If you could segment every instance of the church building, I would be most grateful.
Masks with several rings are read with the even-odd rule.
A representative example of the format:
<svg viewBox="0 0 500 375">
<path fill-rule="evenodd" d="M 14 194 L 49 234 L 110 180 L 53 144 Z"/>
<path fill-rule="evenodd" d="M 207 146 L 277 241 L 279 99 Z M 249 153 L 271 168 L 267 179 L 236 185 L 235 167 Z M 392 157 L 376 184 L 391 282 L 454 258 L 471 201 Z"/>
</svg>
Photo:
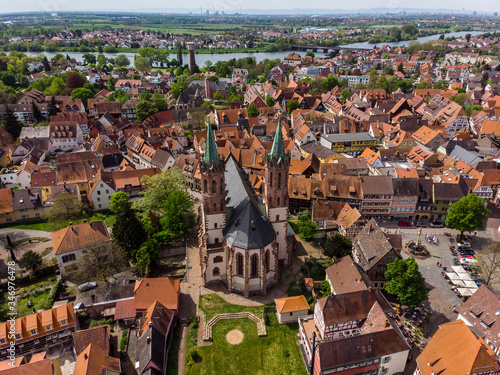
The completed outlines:
<svg viewBox="0 0 500 375">
<path fill-rule="evenodd" d="M 200 165 L 202 201 L 199 236 L 201 272 L 203 286 L 218 282 L 224 283 L 230 292 L 242 293 L 246 297 L 257 294 L 263 295 L 278 282 L 280 265 L 287 266 L 291 264 L 291 254 L 294 244 L 294 234 L 288 223 L 288 176 L 290 157 L 285 151 L 282 135 L 281 124 L 278 124 L 271 151 L 266 157 L 264 196 L 257 195 L 250 183 L 247 175 L 231 154 L 224 160 L 220 159 L 211 127 L 207 129 L 205 153 Z"/>
</svg>

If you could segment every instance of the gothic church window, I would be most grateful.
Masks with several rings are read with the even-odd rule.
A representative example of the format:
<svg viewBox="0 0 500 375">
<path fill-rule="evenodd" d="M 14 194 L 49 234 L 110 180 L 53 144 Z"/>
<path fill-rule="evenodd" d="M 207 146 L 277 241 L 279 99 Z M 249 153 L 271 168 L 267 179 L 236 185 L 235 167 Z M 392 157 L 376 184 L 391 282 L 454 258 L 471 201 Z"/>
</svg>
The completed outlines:
<svg viewBox="0 0 500 375">
<path fill-rule="evenodd" d="M 251 277 L 256 277 L 258 272 L 258 256 L 255 254 L 251 256 Z"/>
<path fill-rule="evenodd" d="M 242 276 L 243 276 L 243 255 L 240 253 L 238 253 L 237 256 L 237 275 Z"/>
</svg>

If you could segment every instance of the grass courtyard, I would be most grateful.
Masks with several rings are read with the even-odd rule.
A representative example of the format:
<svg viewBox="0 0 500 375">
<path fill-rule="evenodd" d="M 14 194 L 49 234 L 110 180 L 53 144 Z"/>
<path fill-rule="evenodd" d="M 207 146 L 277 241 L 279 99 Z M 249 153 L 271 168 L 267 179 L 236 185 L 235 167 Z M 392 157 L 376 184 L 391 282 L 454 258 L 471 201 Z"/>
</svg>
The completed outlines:
<svg viewBox="0 0 500 375">
<path fill-rule="evenodd" d="M 232 374 L 236 375 L 248 373 L 265 375 L 280 374 L 294 374 L 303 375 L 307 374 L 298 343 L 297 337 L 298 329 L 298 324 L 280 325 L 277 320 L 275 313 L 269 313 L 269 323 L 266 328 L 268 336 L 264 337 L 258 337 L 256 323 L 248 319 L 233 319 L 220 321 L 213 326 L 213 341 L 212 345 L 197 348 L 196 352 L 191 361 L 186 354 L 187 365 L 185 369 L 185 374 Z M 249 311 L 261 318 L 265 306 L 249 307 L 229 304 L 220 297 L 214 294 L 201 296 L 200 307 L 210 319 L 218 313 Z M 232 345 L 227 342 L 226 335 L 230 330 L 240 330 L 244 336 L 243 341 L 237 345 Z"/>
</svg>

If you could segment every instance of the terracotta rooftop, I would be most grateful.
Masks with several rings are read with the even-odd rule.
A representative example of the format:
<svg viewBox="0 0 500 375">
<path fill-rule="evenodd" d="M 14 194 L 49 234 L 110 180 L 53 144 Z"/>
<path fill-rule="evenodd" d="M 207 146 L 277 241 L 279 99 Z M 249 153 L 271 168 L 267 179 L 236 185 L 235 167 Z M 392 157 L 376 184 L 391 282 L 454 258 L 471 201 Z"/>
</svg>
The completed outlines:
<svg viewBox="0 0 500 375">
<path fill-rule="evenodd" d="M 136 311 L 145 311 L 156 301 L 158 301 L 168 309 L 178 311 L 180 288 L 179 290 L 180 283 L 180 279 L 166 278 L 144 278 L 136 282 L 134 290 L 134 303 Z"/>
<path fill-rule="evenodd" d="M 303 295 L 298 296 L 288 297 L 283 298 L 275 299 L 276 306 L 279 313 L 287 313 L 295 311 L 304 310 L 309 310 L 309 305 L 307 301 Z"/>
</svg>

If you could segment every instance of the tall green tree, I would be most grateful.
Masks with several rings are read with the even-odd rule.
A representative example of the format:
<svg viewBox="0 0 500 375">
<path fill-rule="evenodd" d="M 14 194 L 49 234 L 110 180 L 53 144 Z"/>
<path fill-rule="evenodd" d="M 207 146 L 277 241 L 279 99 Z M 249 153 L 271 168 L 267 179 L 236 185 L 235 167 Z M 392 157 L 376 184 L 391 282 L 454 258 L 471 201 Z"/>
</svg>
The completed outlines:
<svg viewBox="0 0 500 375">
<path fill-rule="evenodd" d="M 48 105 L 48 115 L 50 119 L 50 116 L 54 116 L 57 115 L 58 110 L 57 107 L 57 103 L 55 97 L 56 96 L 52 96 L 51 100 Z"/>
<path fill-rule="evenodd" d="M 266 106 L 271 107 L 272 107 L 276 104 L 275 103 L 274 99 L 270 96 L 266 96 Z"/>
<path fill-rule="evenodd" d="M 115 65 L 121 67 L 125 66 L 125 67 L 130 65 L 130 61 L 127 56 L 123 54 L 119 54 L 115 59 Z"/>
<path fill-rule="evenodd" d="M 421 274 L 417 263 L 414 258 L 409 258 L 405 259 L 397 259 L 393 262 L 387 265 L 387 270 L 385 273 L 385 277 L 389 279 L 385 286 L 385 290 L 396 297 L 402 305 L 413 307 L 419 306 L 424 300 L 427 300 L 430 289 L 425 284 L 425 279 Z"/>
<path fill-rule="evenodd" d="M 132 207 L 146 214 L 152 213 L 158 216 L 163 214 L 168 196 L 175 191 L 186 191 L 186 185 L 187 181 L 180 168 L 172 168 L 152 176 L 144 176 L 141 180 L 145 187 L 145 189 L 140 193 L 142 199 L 133 203 Z"/>
<path fill-rule="evenodd" d="M 293 99 L 289 101 L 288 101 L 286 105 L 288 114 L 291 114 L 293 111 L 294 110 L 299 108 L 299 103 L 297 99 Z"/>
<path fill-rule="evenodd" d="M 165 202 L 163 215 L 160 220 L 161 228 L 169 233 L 173 239 L 185 236 L 187 234 L 188 230 L 194 227 L 196 223 L 196 217 L 193 209 L 194 204 L 187 193 L 183 191 L 177 190 L 169 194 Z"/>
<path fill-rule="evenodd" d="M 248 116 L 249 118 L 253 117 L 257 117 L 259 115 L 259 111 L 254 103 L 252 103 L 248 106 L 247 110 Z"/>
<path fill-rule="evenodd" d="M 179 67 L 182 67 L 183 65 L 183 59 L 182 50 L 183 46 L 182 42 L 177 42 L 176 46 L 177 50 L 177 62 Z"/>
<path fill-rule="evenodd" d="M 33 251 L 34 250 L 30 250 L 25 253 L 21 257 L 18 262 L 19 267 L 29 270 L 34 271 L 41 266 L 43 261 L 41 256 L 40 254 Z"/>
<path fill-rule="evenodd" d="M 135 69 L 141 72 L 150 72 L 152 68 L 150 63 L 148 62 L 146 58 L 142 57 L 136 57 L 134 61 L 134 63 Z"/>
<path fill-rule="evenodd" d="M 344 236 L 340 233 L 337 232 L 333 235 L 329 236 L 325 242 L 324 246 L 323 246 L 325 254 L 330 257 L 340 258 L 352 254 L 352 242 L 349 238 Z"/>
<path fill-rule="evenodd" d="M 110 201 L 110 210 L 115 214 L 117 214 L 122 211 L 130 209 L 131 205 L 130 200 L 130 198 L 128 194 L 122 191 L 118 191 L 111 196 Z"/>
<path fill-rule="evenodd" d="M 19 137 L 19 136 L 21 132 L 22 126 L 13 112 L 7 105 L 2 119 L 4 128 L 15 138 Z"/>
<path fill-rule="evenodd" d="M 136 109 L 137 120 L 141 123 L 148 118 L 158 112 L 157 108 L 150 102 L 148 101 L 142 101 L 137 104 Z"/>
<path fill-rule="evenodd" d="M 447 227 L 459 230 L 462 236 L 464 232 L 472 232 L 476 230 L 483 230 L 485 221 L 491 211 L 486 206 L 485 200 L 471 193 L 451 205 L 448 212 L 445 223 Z"/>
<path fill-rule="evenodd" d="M 94 94 L 91 90 L 81 87 L 83 88 L 78 88 L 74 89 L 71 93 L 71 98 L 76 99 L 81 99 L 85 107 L 87 107 L 87 105 L 88 99 L 93 98 Z"/>
<path fill-rule="evenodd" d="M 116 220 L 112 228 L 111 236 L 114 242 L 119 245 L 122 249 L 126 251 L 129 256 L 133 257 L 134 252 L 138 250 L 147 238 L 147 234 L 141 221 L 137 216 L 134 210 L 130 208 L 130 205 L 126 205 L 117 213 Z"/>
<path fill-rule="evenodd" d="M 59 222 L 70 219 L 75 219 L 79 217 L 82 213 L 82 205 L 80 201 L 76 195 L 68 192 L 62 192 L 55 197 L 53 205 L 49 209 L 47 213 L 46 217 L 49 222 Z"/>
<path fill-rule="evenodd" d="M 40 110 L 37 105 L 33 100 L 32 102 L 32 115 L 35 122 L 37 123 L 41 121 L 42 121 L 42 115 Z"/>
</svg>

